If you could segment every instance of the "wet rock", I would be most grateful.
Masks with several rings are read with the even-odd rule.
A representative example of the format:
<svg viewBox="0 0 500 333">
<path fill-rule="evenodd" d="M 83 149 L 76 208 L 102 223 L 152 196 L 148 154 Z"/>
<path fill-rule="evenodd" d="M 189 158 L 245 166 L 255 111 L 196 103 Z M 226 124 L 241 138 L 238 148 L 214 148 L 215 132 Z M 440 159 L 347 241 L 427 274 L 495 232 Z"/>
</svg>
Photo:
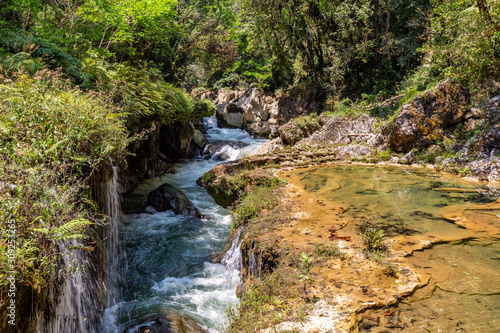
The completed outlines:
<svg viewBox="0 0 500 333">
<path fill-rule="evenodd" d="M 243 296 L 245 289 L 244 284 L 245 283 L 241 282 L 237 285 L 237 287 L 235 292 L 237 297 L 240 298 Z"/>
<path fill-rule="evenodd" d="M 162 211 L 172 210 L 175 214 L 179 215 L 180 214 L 188 216 L 194 216 L 202 218 L 201 214 L 191 201 L 187 198 L 184 192 L 167 183 L 166 183 L 149 193 L 147 200 L 147 204 L 153 207 L 157 211 L 161 212 Z"/>
<path fill-rule="evenodd" d="M 405 105 L 394 121 L 383 128 L 383 132 L 388 135 L 388 142 L 390 147 L 398 152 L 406 152 L 414 148 L 424 148 L 434 143 L 439 139 L 442 139 L 445 134 L 453 130 L 458 123 L 462 122 L 468 110 L 470 102 L 470 97 L 468 92 L 464 87 L 447 81 L 437 85 L 433 91 L 428 91 L 417 97 L 410 103 Z"/>
<path fill-rule="evenodd" d="M 227 103 L 217 106 L 216 116 L 220 127 L 239 128 L 243 128 L 243 118 L 244 110 L 235 103 Z"/>
<path fill-rule="evenodd" d="M 222 259 L 223 259 L 224 253 L 223 251 L 218 251 L 209 255 L 208 260 L 211 263 L 221 263 Z"/>
<path fill-rule="evenodd" d="M 197 148 L 202 149 L 203 149 L 208 142 L 208 141 L 202 132 L 198 130 L 194 130 L 192 143 L 193 142 L 196 146 Z"/>
<path fill-rule="evenodd" d="M 239 141 L 221 140 L 216 140 L 214 141 L 210 141 L 205 147 L 203 154 L 213 155 L 218 150 L 225 146 L 229 146 L 234 149 L 240 149 L 250 145 L 247 143 Z"/>
<path fill-rule="evenodd" d="M 234 141 L 216 140 L 208 143 L 203 151 L 204 158 L 208 159 L 210 157 L 217 161 L 222 161 L 230 159 L 236 152 L 238 150 L 247 146 L 249 144 L 244 142 Z"/>
<path fill-rule="evenodd" d="M 193 319 L 182 316 L 176 313 L 164 314 L 148 315 L 133 322 L 127 327 L 125 331 L 131 333 L 208 333 L 208 331 L 203 328 L 195 321 Z"/>
<path fill-rule="evenodd" d="M 157 177 L 165 173 L 172 172 L 169 162 L 170 163 L 183 154 L 175 153 L 169 156 L 167 152 L 161 149 L 162 133 L 162 126 L 159 122 L 155 122 L 145 133 L 142 138 L 133 142 L 129 145 L 128 149 L 131 154 L 127 158 L 127 167 L 121 170 L 120 174 L 121 178 L 121 183 L 125 193 L 129 193 L 138 186 L 143 179 L 147 179 Z M 168 139 L 178 142 L 185 140 L 175 135 Z"/>
<path fill-rule="evenodd" d="M 190 318 L 185 317 L 175 313 L 176 314 L 169 314 L 168 318 L 170 325 L 170 332 L 175 333 L 208 333 L 208 330 L 203 328 L 194 320 Z"/>
<path fill-rule="evenodd" d="M 124 197 L 121 204 L 121 209 L 124 214 L 139 214 L 144 212 L 148 205 L 148 202 L 147 197 L 143 196 L 145 195 L 138 195 L 133 193 L 135 192 L 132 192 L 132 193 Z"/>
</svg>

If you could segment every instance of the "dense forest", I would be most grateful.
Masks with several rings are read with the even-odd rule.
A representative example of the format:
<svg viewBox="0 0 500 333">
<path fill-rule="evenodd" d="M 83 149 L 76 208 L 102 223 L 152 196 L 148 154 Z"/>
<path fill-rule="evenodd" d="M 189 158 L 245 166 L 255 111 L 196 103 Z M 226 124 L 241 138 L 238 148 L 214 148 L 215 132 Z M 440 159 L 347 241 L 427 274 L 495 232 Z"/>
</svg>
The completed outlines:
<svg viewBox="0 0 500 333">
<path fill-rule="evenodd" d="M 212 114 L 216 110 L 210 101 L 193 99 L 191 92 L 202 89 L 247 88 L 251 85 L 268 93 L 294 96 L 319 102 L 319 111 L 356 115 L 355 109 L 381 117 L 389 117 L 397 108 L 372 108 L 393 96 L 402 96 L 404 101 L 448 78 L 468 88 L 476 104 L 500 92 L 500 2 L 493 0 L 361 0 L 355 1 L 317 0 L 5 0 L 0 3 L 0 223 L 2 227 L 0 285 L 6 291 L 10 272 L 17 271 L 17 283 L 31 290 L 42 299 L 48 285 L 55 282 L 58 276 L 78 271 L 83 263 L 75 263 L 74 267 L 60 267 L 60 257 L 68 250 L 58 245 L 63 241 L 68 248 L 89 249 L 84 241 L 89 225 L 103 226 L 106 218 L 99 212 L 91 190 L 92 184 L 109 178 L 112 163 L 120 164 L 128 154 L 127 147 L 156 121 L 166 124 L 180 123 Z M 10 246 L 6 239 L 15 219 L 16 246 Z"/>
</svg>

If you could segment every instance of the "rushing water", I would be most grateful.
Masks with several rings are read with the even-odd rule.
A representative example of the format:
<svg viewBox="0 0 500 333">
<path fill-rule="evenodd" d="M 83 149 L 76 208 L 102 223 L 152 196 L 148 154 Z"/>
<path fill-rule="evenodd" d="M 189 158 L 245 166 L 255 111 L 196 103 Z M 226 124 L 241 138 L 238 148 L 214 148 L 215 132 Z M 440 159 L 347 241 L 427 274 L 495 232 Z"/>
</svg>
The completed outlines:
<svg viewBox="0 0 500 333">
<path fill-rule="evenodd" d="M 405 262 L 430 278 L 429 283 L 398 304 L 391 317 L 383 316 L 384 309 L 368 310 L 360 326 L 362 332 L 500 332 L 500 236 L 498 232 L 500 223 L 498 204 L 491 204 L 498 195 L 498 189 L 485 187 L 433 172 L 429 170 L 400 167 L 380 167 L 344 165 L 335 165 L 293 171 L 287 176 L 309 192 L 340 204 L 347 208 L 350 215 L 359 223 L 368 218 L 378 226 L 384 228 L 389 236 L 406 236 L 408 240 L 429 239 L 448 239 L 429 248 L 414 252 Z M 467 229 L 442 218 L 451 211 L 465 211 L 470 219 L 477 221 Z"/>
<path fill-rule="evenodd" d="M 214 264 L 209 262 L 210 255 L 223 249 L 229 233 L 230 217 L 228 211 L 217 205 L 204 189 L 196 184 L 196 180 L 204 173 L 220 162 L 200 158 L 175 165 L 175 173 L 145 181 L 134 192 L 134 196 L 147 194 L 164 183 L 169 183 L 182 190 L 200 211 L 211 218 L 207 221 L 176 215 L 172 211 L 158 212 L 148 206 L 148 213 L 140 214 L 122 215 L 120 226 L 121 249 L 124 253 L 118 268 L 121 278 L 113 299 L 114 304 L 109 304 L 104 317 L 104 331 L 110 333 L 135 331 L 142 318 L 152 314 L 163 314 L 173 312 L 194 319 L 200 324 L 213 332 L 217 331 L 224 325 L 226 309 L 238 302 L 234 292 L 239 281 L 238 270 L 239 266 L 238 249 L 229 252 L 222 264 Z M 241 141 L 250 144 L 242 149 L 224 148 L 231 159 L 236 159 L 260 146 L 263 141 L 252 139 L 245 131 L 234 129 L 217 129 L 215 118 L 209 118 L 205 121 L 210 128 L 207 137 L 209 141 L 220 140 Z"/>
</svg>

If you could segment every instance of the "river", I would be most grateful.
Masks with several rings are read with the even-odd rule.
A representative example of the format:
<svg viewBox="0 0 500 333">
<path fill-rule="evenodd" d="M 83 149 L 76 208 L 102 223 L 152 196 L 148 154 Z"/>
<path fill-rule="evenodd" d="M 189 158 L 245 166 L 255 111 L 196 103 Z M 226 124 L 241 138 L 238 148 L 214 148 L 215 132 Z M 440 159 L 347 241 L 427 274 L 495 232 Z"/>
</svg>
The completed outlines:
<svg viewBox="0 0 500 333">
<path fill-rule="evenodd" d="M 115 290 L 104 316 L 103 331 L 108 333 L 127 332 L 136 332 L 144 323 L 142 319 L 173 312 L 192 319 L 211 332 L 218 332 L 225 324 L 225 311 L 239 302 L 234 292 L 239 281 L 239 259 L 225 257 L 226 265 L 210 262 L 209 258 L 211 254 L 222 251 L 227 241 L 231 219 L 229 212 L 216 204 L 203 188 L 196 184 L 196 180 L 221 161 L 201 157 L 175 164 L 175 173 L 144 181 L 132 194 L 146 196 L 150 192 L 164 183 L 168 183 L 182 190 L 200 211 L 211 219 L 205 220 L 176 215 L 171 211 L 157 212 L 151 207 L 147 207 L 147 213 L 139 214 L 121 214 L 119 225 L 120 255 L 113 260 L 119 264 L 113 269 L 119 272 L 119 277 L 110 288 Z M 209 129 L 206 136 L 209 141 L 224 140 L 244 142 L 249 145 L 241 149 L 234 149 L 229 146 L 222 147 L 230 160 L 240 158 L 245 154 L 258 148 L 265 140 L 254 139 L 245 131 L 237 129 L 222 129 L 217 127 L 215 116 L 204 120 Z M 229 256 L 237 256 L 237 253 L 228 253 Z"/>
</svg>

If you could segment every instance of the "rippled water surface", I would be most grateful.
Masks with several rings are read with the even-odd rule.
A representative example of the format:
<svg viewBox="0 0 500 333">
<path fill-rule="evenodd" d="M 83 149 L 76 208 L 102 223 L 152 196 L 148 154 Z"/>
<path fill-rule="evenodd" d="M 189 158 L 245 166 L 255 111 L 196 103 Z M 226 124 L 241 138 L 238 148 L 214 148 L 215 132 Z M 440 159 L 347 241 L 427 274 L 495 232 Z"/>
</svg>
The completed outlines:
<svg viewBox="0 0 500 333">
<path fill-rule="evenodd" d="M 161 177 L 145 181 L 134 192 L 134 196 L 144 196 L 164 183 L 169 183 L 182 190 L 203 214 L 209 216 L 210 220 L 202 220 L 176 215 L 172 212 L 156 212 L 151 207 L 147 208 L 148 213 L 140 214 L 122 215 L 120 226 L 121 249 L 120 282 L 116 304 L 111 304 L 106 311 L 103 331 L 112 333 L 135 331 L 142 319 L 152 314 L 163 314 L 173 312 L 195 320 L 203 326 L 213 332 L 219 331 L 224 324 L 226 309 L 238 301 L 234 291 L 239 281 L 238 271 L 232 267 L 210 263 L 209 256 L 215 252 L 222 251 L 226 243 L 229 232 L 230 218 L 228 211 L 218 206 L 202 187 L 196 184 L 197 179 L 220 162 L 202 158 L 175 165 L 175 174 L 167 174 Z M 229 140 L 246 142 L 250 145 L 241 150 L 232 150 L 230 156 L 233 160 L 260 146 L 263 141 L 253 139 L 244 131 L 232 129 L 218 129 L 212 117 L 207 123 L 212 126 L 207 136 L 209 140 Z"/>
</svg>

